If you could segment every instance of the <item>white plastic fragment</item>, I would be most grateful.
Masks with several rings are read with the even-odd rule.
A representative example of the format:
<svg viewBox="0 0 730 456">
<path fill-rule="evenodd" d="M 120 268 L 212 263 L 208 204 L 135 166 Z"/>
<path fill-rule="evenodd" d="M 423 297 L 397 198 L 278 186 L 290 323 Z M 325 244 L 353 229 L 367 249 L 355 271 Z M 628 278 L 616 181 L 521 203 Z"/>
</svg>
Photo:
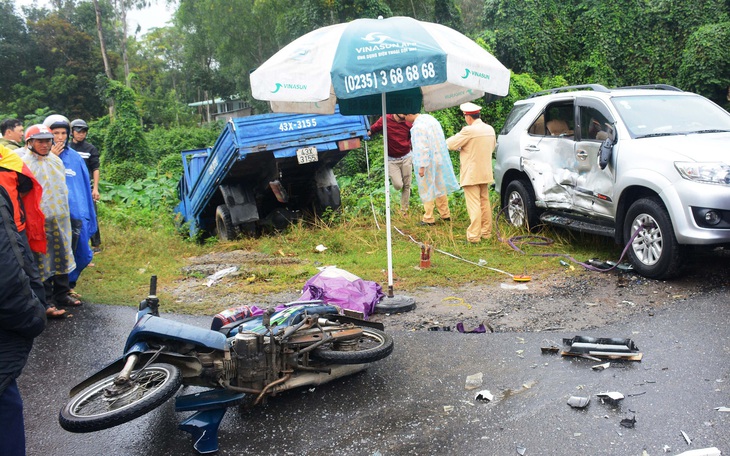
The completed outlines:
<svg viewBox="0 0 730 456">
<path fill-rule="evenodd" d="M 524 284 L 511 284 L 501 283 L 500 285 L 502 289 L 521 290 L 528 290 L 528 286 Z"/>
<path fill-rule="evenodd" d="M 730 407 L 726 407 L 722 406 L 720 407 L 716 407 L 715 410 L 721 412 L 730 412 Z"/>
<path fill-rule="evenodd" d="M 448 406 L 443 406 L 443 408 L 444 412 L 448 413 L 454 410 L 454 406 L 446 405 Z"/>
<path fill-rule="evenodd" d="M 328 248 L 321 244 L 320 244 L 315 247 L 315 251 L 316 251 L 319 253 L 321 253 L 328 249 Z"/>
<path fill-rule="evenodd" d="M 610 362 L 607 362 L 605 363 L 592 366 L 592 369 L 595 370 L 604 370 L 609 368 L 610 366 Z"/>
<path fill-rule="evenodd" d="M 605 392 L 596 394 L 597 397 L 610 399 L 612 401 L 616 402 L 621 400 L 624 399 L 624 395 L 622 393 L 613 391 L 611 392 Z"/>
<path fill-rule="evenodd" d="M 207 286 L 210 287 L 224 277 L 237 271 L 239 267 L 235 266 L 223 269 L 207 277 Z"/>
<path fill-rule="evenodd" d="M 720 456 L 721 452 L 718 448 L 714 447 L 709 447 L 711 448 L 698 449 L 687 451 L 677 455 L 678 456 Z"/>
<path fill-rule="evenodd" d="M 526 449 L 525 447 L 517 446 L 516 449 L 517 453 L 521 456 L 524 456 L 526 453 Z"/>
<path fill-rule="evenodd" d="M 488 390 L 482 390 L 477 393 L 476 392 L 475 400 L 485 402 L 490 402 L 494 400 L 494 397 L 492 393 Z"/>
<path fill-rule="evenodd" d="M 683 431 L 681 431 L 681 433 L 688 445 L 691 445 L 692 443 L 692 442 L 688 435 Z"/>
<path fill-rule="evenodd" d="M 465 385 L 465 389 L 469 390 L 478 388 L 482 385 L 483 379 L 483 374 L 484 373 L 480 372 L 475 374 L 467 376 Z"/>
</svg>

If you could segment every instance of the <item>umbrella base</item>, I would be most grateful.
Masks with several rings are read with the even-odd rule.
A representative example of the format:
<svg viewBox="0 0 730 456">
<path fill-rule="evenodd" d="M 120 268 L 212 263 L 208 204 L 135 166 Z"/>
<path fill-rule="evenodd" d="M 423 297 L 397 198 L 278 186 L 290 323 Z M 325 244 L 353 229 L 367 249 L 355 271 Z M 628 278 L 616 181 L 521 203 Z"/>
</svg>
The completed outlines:
<svg viewBox="0 0 730 456">
<path fill-rule="evenodd" d="M 394 296 L 390 297 L 386 296 L 374 308 L 375 313 L 402 313 L 414 310 L 416 306 L 415 299 L 409 296 Z"/>
</svg>

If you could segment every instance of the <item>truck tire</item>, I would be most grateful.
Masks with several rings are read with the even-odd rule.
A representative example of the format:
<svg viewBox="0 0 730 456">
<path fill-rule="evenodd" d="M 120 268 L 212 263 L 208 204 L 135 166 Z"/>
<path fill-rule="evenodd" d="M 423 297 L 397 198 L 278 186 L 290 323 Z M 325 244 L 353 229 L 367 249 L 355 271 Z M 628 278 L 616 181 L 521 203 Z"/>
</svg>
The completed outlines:
<svg viewBox="0 0 730 456">
<path fill-rule="evenodd" d="M 219 205 L 216 209 L 216 214 L 215 218 L 216 226 L 216 233 L 219 239 L 223 241 L 229 241 L 234 240 L 237 236 L 237 230 L 233 224 L 230 212 L 227 206 L 225 205 Z"/>
</svg>

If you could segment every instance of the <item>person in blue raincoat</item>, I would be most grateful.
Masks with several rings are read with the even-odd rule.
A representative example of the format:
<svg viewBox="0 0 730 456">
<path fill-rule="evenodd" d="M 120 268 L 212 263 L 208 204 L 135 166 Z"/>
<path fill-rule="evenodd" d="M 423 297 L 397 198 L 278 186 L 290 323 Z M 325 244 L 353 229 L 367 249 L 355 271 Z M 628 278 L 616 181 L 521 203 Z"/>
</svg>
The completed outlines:
<svg viewBox="0 0 730 456">
<path fill-rule="evenodd" d="M 70 130 L 70 123 L 66 117 L 61 115 L 51 115 L 44 120 L 43 124 L 49 128 L 54 136 L 54 144 L 51 151 L 61 158 L 66 170 L 66 181 L 72 230 L 72 246 L 76 267 L 69 275 L 69 283 L 72 291 L 83 269 L 90 264 L 93 258 L 93 252 L 88 242 L 98 228 L 92 195 L 88 170 L 82 157 L 68 145 Z"/>
<path fill-rule="evenodd" d="M 438 208 L 440 218 L 445 221 L 450 221 L 451 217 L 448 202 L 448 194 L 455 192 L 460 188 L 455 176 L 452 164 L 442 128 L 438 120 L 428 114 L 406 114 L 406 121 L 412 123 L 411 136 L 413 159 L 413 165 L 416 173 L 419 195 L 424 206 L 424 214 L 420 225 L 435 225 L 435 219 L 433 214 L 434 208 Z"/>
</svg>

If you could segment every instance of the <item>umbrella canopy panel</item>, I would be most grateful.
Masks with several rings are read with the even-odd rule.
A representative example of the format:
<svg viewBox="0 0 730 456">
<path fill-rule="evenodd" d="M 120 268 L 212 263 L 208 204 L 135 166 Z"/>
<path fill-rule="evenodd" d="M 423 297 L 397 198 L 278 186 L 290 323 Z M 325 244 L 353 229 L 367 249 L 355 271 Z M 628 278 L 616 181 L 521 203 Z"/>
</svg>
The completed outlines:
<svg viewBox="0 0 730 456">
<path fill-rule="evenodd" d="M 290 43 L 251 74 L 252 93 L 255 98 L 272 102 L 272 109 L 277 112 L 332 112 L 337 101 L 343 114 L 379 114 L 382 110 L 382 99 L 379 95 L 386 93 L 386 112 L 420 112 L 421 103 L 427 111 L 442 109 L 491 94 L 500 98 L 508 93 L 510 72 L 494 57 L 466 36 L 442 25 L 419 21 L 408 17 L 393 17 L 386 19 L 360 19 L 315 30 Z"/>
</svg>

